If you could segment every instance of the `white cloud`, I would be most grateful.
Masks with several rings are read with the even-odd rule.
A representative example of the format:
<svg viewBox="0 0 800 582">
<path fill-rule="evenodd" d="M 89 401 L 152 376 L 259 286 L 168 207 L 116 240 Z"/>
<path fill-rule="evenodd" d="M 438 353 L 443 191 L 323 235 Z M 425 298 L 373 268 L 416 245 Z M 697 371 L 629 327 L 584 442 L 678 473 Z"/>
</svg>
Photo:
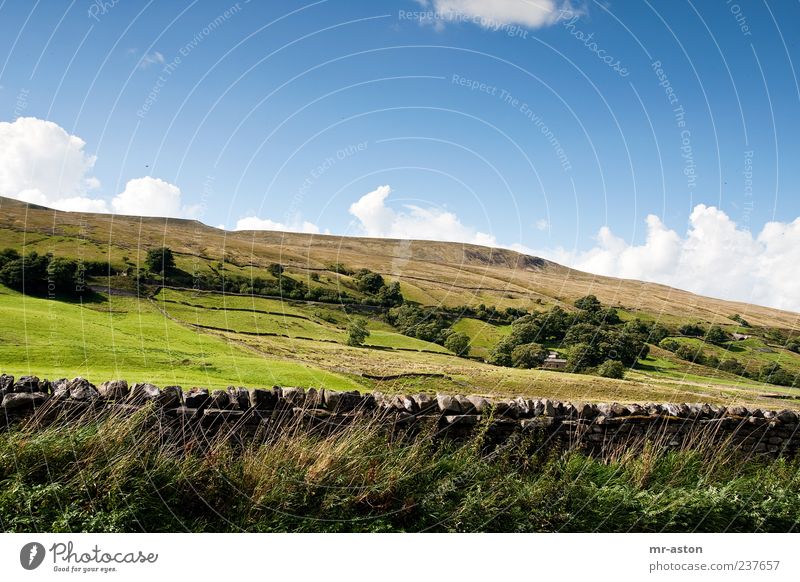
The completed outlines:
<svg viewBox="0 0 800 582">
<path fill-rule="evenodd" d="M 12 122 L 0 122 L 0 195 L 42 205 L 55 206 L 66 200 L 85 199 L 86 192 L 99 186 L 97 179 L 88 175 L 93 169 L 96 158 L 85 151 L 86 143 L 77 136 L 71 135 L 55 123 L 31 117 L 21 117 Z"/>
<path fill-rule="evenodd" d="M 791 275 L 800 261 L 800 217 L 790 223 L 770 222 L 756 235 L 740 227 L 722 210 L 700 204 L 696 206 L 690 216 L 688 229 L 684 237 L 666 227 L 657 216 L 647 216 L 647 236 L 643 244 L 632 246 L 605 227 L 599 231 L 597 246 L 585 252 L 571 253 L 558 249 L 540 254 L 578 269 L 599 274 L 661 283 L 706 295 L 800 311 L 800 279 Z"/>
<path fill-rule="evenodd" d="M 311 234 L 320 234 L 322 230 L 316 225 L 307 221 L 299 221 L 288 223 L 283 223 L 261 218 L 254 216 L 250 216 L 238 220 L 234 230 L 238 231 L 247 230 L 264 230 L 290 232 L 295 232 Z"/>
<path fill-rule="evenodd" d="M 32 117 L 21 117 L 13 122 L 0 122 L 0 195 L 65 211 L 131 214 L 147 216 L 194 217 L 199 213 L 199 207 L 182 205 L 180 188 L 159 179 L 147 177 L 130 180 L 122 193 L 116 196 L 110 206 L 103 198 L 93 198 L 89 194 L 100 187 L 99 179 L 91 175 L 97 158 L 85 152 L 86 142 L 79 137 L 70 134 L 56 123 Z"/>
<path fill-rule="evenodd" d="M 357 226 L 363 235 L 374 237 L 433 240 L 465 242 L 497 247 L 497 242 L 494 236 L 464 225 L 454 213 L 431 207 L 424 208 L 416 205 L 405 205 L 403 211 L 397 211 L 385 204 L 391 192 L 391 186 L 383 185 L 363 196 L 349 207 L 349 211 L 358 221 Z"/>
<path fill-rule="evenodd" d="M 537 230 L 541 231 L 545 231 L 550 229 L 550 224 L 548 220 L 544 219 L 538 219 L 535 223 L 534 225 Z"/>
<path fill-rule="evenodd" d="M 143 69 L 147 68 L 151 65 L 156 64 L 163 64 L 165 61 L 163 54 L 157 51 L 153 51 L 155 52 L 145 54 L 139 62 L 138 66 Z"/>
<path fill-rule="evenodd" d="M 562 10 L 572 10 L 568 1 L 552 0 L 421 0 L 420 4 L 427 7 L 432 7 L 439 18 L 456 21 L 463 20 L 468 20 L 489 29 L 496 29 L 512 25 L 519 25 L 531 28 L 538 28 L 550 25 L 557 21 Z"/>
<path fill-rule="evenodd" d="M 115 213 L 130 215 L 160 217 L 195 217 L 198 211 L 197 207 L 187 207 L 182 205 L 180 189 L 175 185 L 157 178 L 143 177 L 128 181 L 124 190 L 112 200 L 112 206 Z"/>
</svg>

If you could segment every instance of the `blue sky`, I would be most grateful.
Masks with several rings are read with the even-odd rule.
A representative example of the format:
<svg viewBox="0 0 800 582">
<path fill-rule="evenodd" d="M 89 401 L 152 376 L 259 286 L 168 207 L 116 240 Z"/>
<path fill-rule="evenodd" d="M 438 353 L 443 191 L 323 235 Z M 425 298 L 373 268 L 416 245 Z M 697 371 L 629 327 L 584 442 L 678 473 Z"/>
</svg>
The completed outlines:
<svg viewBox="0 0 800 582">
<path fill-rule="evenodd" d="M 448 239 L 515 247 L 600 273 L 662 281 L 705 293 L 797 309 L 795 287 L 777 289 L 768 272 L 752 274 L 758 265 L 791 265 L 800 225 L 798 82 L 800 7 L 797 3 L 646 1 L 588 2 L 549 0 L 479 0 L 266 2 L 41 1 L 0 3 L 0 153 L 0 194 L 67 208 L 194 217 L 214 226 L 276 228 L 348 234 Z M 698 258 L 697 246 L 712 238 L 711 251 Z"/>
</svg>

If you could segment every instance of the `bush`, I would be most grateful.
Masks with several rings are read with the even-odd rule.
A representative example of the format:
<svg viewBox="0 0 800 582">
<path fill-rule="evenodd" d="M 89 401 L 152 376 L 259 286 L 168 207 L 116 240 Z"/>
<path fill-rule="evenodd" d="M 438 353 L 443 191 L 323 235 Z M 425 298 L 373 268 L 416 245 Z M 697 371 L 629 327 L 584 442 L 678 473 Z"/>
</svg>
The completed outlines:
<svg viewBox="0 0 800 582">
<path fill-rule="evenodd" d="M 570 369 L 575 372 L 578 372 L 595 365 L 602 359 L 598 351 L 594 345 L 583 343 L 579 343 L 570 348 L 567 359 Z"/>
<path fill-rule="evenodd" d="M 167 247 L 149 249 L 146 255 L 145 264 L 148 270 L 152 272 L 165 275 L 174 270 L 176 266 L 172 250 Z"/>
<path fill-rule="evenodd" d="M 730 340 L 730 338 L 726 332 L 718 325 L 713 325 L 708 331 L 705 338 L 709 343 L 717 344 L 721 344 L 726 342 Z"/>
<path fill-rule="evenodd" d="M 739 375 L 743 375 L 745 371 L 745 367 L 735 358 L 728 358 L 720 362 L 718 369 L 732 374 Z"/>
<path fill-rule="evenodd" d="M 541 366 L 548 355 L 549 351 L 540 344 L 536 343 L 529 343 L 516 346 L 511 353 L 511 362 L 513 367 L 526 369 L 537 368 Z"/>
<path fill-rule="evenodd" d="M 595 295 L 590 294 L 580 298 L 575 301 L 574 304 L 575 307 L 581 310 L 588 311 L 599 311 L 601 307 L 601 303 L 600 302 Z"/>
<path fill-rule="evenodd" d="M 371 295 L 376 295 L 385 284 L 383 277 L 379 274 L 366 269 L 361 269 L 353 275 L 355 280 L 357 289 L 363 293 Z"/>
<path fill-rule="evenodd" d="M 659 347 L 668 351 L 672 352 L 676 352 L 681 346 L 679 342 L 674 339 L 670 338 L 665 338 L 658 343 Z"/>
<path fill-rule="evenodd" d="M 491 351 L 488 359 L 488 363 L 499 366 L 504 366 L 508 367 L 512 366 L 512 353 L 517 344 L 515 344 L 511 336 L 507 336 L 498 341 Z"/>
<path fill-rule="evenodd" d="M 22 292 L 37 295 L 79 295 L 85 291 L 85 272 L 82 266 L 72 259 L 60 258 L 54 258 L 51 254 L 40 255 L 34 251 L 22 257 L 15 253 L 4 252 L 2 268 L 0 268 L 0 283 Z"/>
<path fill-rule="evenodd" d="M 363 345 L 367 337 L 371 334 L 367 328 L 368 321 L 364 318 L 357 318 L 349 322 L 348 327 L 348 339 L 347 344 L 351 346 L 358 347 Z"/>
<path fill-rule="evenodd" d="M 470 337 L 461 332 L 451 332 L 449 334 L 444 342 L 444 347 L 458 356 L 466 357 L 469 353 L 470 349 Z"/>
<path fill-rule="evenodd" d="M 697 324 L 683 324 L 678 330 L 681 335 L 693 337 L 701 337 L 705 335 L 705 329 L 701 325 Z"/>
<path fill-rule="evenodd" d="M 597 373 L 602 377 L 618 379 L 624 379 L 626 368 L 621 362 L 614 360 L 607 360 L 598 366 Z"/>
</svg>

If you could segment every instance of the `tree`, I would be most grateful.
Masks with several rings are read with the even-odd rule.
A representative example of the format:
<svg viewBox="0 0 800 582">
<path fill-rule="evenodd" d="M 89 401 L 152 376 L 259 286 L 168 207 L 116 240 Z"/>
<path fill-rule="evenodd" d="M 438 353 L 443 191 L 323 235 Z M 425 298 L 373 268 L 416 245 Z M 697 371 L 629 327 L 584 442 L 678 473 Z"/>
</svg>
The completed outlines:
<svg viewBox="0 0 800 582">
<path fill-rule="evenodd" d="M 615 331 L 608 334 L 607 340 L 609 345 L 607 350 L 603 350 L 603 354 L 607 359 L 618 360 L 626 366 L 631 367 L 635 365 L 640 358 L 646 358 L 649 352 L 649 346 L 645 342 L 641 336 L 623 331 Z"/>
<path fill-rule="evenodd" d="M 529 343 L 516 346 L 511 353 L 511 359 L 513 367 L 526 369 L 537 368 L 541 366 L 548 355 L 549 351 L 540 344 L 536 343 Z"/>
<path fill-rule="evenodd" d="M 268 265 L 267 269 L 270 274 L 274 277 L 279 278 L 284 272 L 284 268 L 281 264 L 275 263 L 271 263 L 273 264 Z"/>
<path fill-rule="evenodd" d="M 676 352 L 680 348 L 681 344 L 674 339 L 670 338 L 665 338 L 659 342 L 659 347 L 660 347 L 671 352 Z"/>
<path fill-rule="evenodd" d="M 572 345 L 582 343 L 592 344 L 598 342 L 598 336 L 602 333 L 599 327 L 590 323 L 577 323 L 569 328 L 564 337 L 563 342 L 566 345 Z"/>
<path fill-rule="evenodd" d="M 8 263 L 12 261 L 18 260 L 22 257 L 15 249 L 9 248 L 0 251 L 0 270 Z"/>
<path fill-rule="evenodd" d="M 730 338 L 726 332 L 718 325 L 713 325 L 708 331 L 705 339 L 709 342 L 715 344 L 721 344 L 726 342 L 730 340 Z"/>
<path fill-rule="evenodd" d="M 385 284 L 383 277 L 379 274 L 366 269 L 361 269 L 354 274 L 357 289 L 362 292 L 371 295 L 375 295 Z"/>
<path fill-rule="evenodd" d="M 705 334 L 705 330 L 701 325 L 697 324 L 685 324 L 678 328 L 679 333 L 685 336 L 701 337 Z"/>
<path fill-rule="evenodd" d="M 400 282 L 393 282 L 388 285 L 383 285 L 379 290 L 376 297 L 380 305 L 386 307 L 392 307 L 400 305 L 404 302 L 404 299 L 400 289 Z"/>
<path fill-rule="evenodd" d="M 605 362 L 601 363 L 597 370 L 598 375 L 608 378 L 620 379 L 624 378 L 626 368 L 621 362 L 614 360 L 606 360 Z"/>
<path fill-rule="evenodd" d="M 571 369 L 576 372 L 595 365 L 599 362 L 600 356 L 596 347 L 592 345 L 584 343 L 579 343 L 570 348 L 567 359 Z"/>
<path fill-rule="evenodd" d="M 750 325 L 742 316 L 738 314 L 734 314 L 729 317 L 729 319 L 738 323 L 743 327 L 750 327 Z"/>
<path fill-rule="evenodd" d="M 348 325 L 348 339 L 347 344 L 351 346 L 358 347 L 363 345 L 367 337 L 371 334 L 367 328 L 368 321 L 364 318 L 357 318 L 350 321 Z"/>
<path fill-rule="evenodd" d="M 702 364 L 704 355 L 702 350 L 693 346 L 686 344 L 682 344 L 676 349 L 675 354 L 680 358 L 695 363 Z"/>
<path fill-rule="evenodd" d="M 167 247 L 150 249 L 147 253 L 145 261 L 145 264 L 149 271 L 165 275 L 174 269 L 176 266 L 172 250 Z"/>
<path fill-rule="evenodd" d="M 469 354 L 471 341 L 468 335 L 461 332 L 451 332 L 445 340 L 444 347 L 458 356 L 465 357 Z"/>
<path fill-rule="evenodd" d="M 488 363 L 499 366 L 503 366 L 510 367 L 512 364 L 512 359 L 511 355 L 516 344 L 511 336 L 506 336 L 499 341 L 493 348 L 489 356 Z"/>
<path fill-rule="evenodd" d="M 600 302 L 595 295 L 590 295 L 585 296 L 578 299 L 574 302 L 575 307 L 581 310 L 586 311 L 594 312 L 600 310 L 601 306 Z"/>
<path fill-rule="evenodd" d="M 79 280 L 81 272 L 76 262 L 69 259 L 59 257 L 51 259 L 47 267 L 48 290 L 63 294 L 71 294 L 83 291 L 82 281 Z"/>
<path fill-rule="evenodd" d="M 744 367 L 737 359 L 733 358 L 728 358 L 721 361 L 718 367 L 719 370 L 733 374 L 738 375 L 743 375 L 745 371 Z"/>
</svg>

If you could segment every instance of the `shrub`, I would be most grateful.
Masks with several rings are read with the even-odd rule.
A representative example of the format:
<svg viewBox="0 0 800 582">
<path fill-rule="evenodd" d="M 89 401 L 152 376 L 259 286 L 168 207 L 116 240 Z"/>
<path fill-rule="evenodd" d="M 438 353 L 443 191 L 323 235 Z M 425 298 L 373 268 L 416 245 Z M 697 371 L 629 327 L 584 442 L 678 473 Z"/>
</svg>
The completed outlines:
<svg viewBox="0 0 800 582">
<path fill-rule="evenodd" d="M 726 342 L 730 340 L 730 338 L 726 332 L 718 325 L 713 325 L 708 331 L 705 338 L 708 342 L 715 344 L 721 344 Z"/>
<path fill-rule="evenodd" d="M 383 277 L 379 274 L 366 269 L 361 269 L 353 275 L 355 280 L 357 289 L 363 293 L 371 295 L 375 295 L 385 284 Z"/>
<path fill-rule="evenodd" d="M 608 378 L 623 379 L 625 374 L 626 368 L 621 362 L 614 360 L 606 360 L 605 362 L 601 363 L 597 370 L 598 375 Z"/>
<path fill-rule="evenodd" d="M 685 324 L 678 328 L 679 333 L 685 336 L 696 337 L 701 337 L 705 335 L 705 329 L 701 325 L 697 324 Z"/>
<path fill-rule="evenodd" d="M 176 266 L 173 253 L 168 247 L 149 249 L 146 255 L 145 264 L 148 270 L 152 272 L 166 275 L 171 271 L 175 269 Z"/>
<path fill-rule="evenodd" d="M 461 332 L 450 332 L 444 342 L 444 347 L 458 356 L 466 357 L 469 353 L 470 349 L 470 337 Z"/>
<path fill-rule="evenodd" d="M 536 343 L 529 343 L 516 346 L 511 353 L 511 362 L 513 367 L 527 369 L 536 368 L 540 367 L 548 355 L 549 351 L 540 344 Z"/>
<path fill-rule="evenodd" d="M 599 311 L 601 307 L 601 303 L 600 302 L 595 295 L 590 294 L 580 298 L 575 301 L 574 304 L 575 307 L 581 310 L 588 311 Z"/>
<path fill-rule="evenodd" d="M 663 349 L 667 350 L 671 352 L 676 352 L 680 348 L 681 344 L 674 339 L 670 338 L 666 338 L 661 340 L 658 345 Z"/>
<path fill-rule="evenodd" d="M 358 347 L 363 345 L 367 337 L 371 334 L 367 328 L 367 320 L 364 318 L 357 318 L 350 321 L 348 325 L 348 337 L 347 344 L 351 346 Z"/>
<path fill-rule="evenodd" d="M 503 366 L 510 367 L 512 364 L 512 353 L 517 344 L 515 344 L 513 338 L 510 336 L 506 336 L 499 341 L 493 348 L 490 353 L 488 360 L 488 363 L 499 366 Z"/>
<path fill-rule="evenodd" d="M 744 367 L 737 359 L 733 358 L 729 358 L 721 361 L 718 367 L 719 370 L 723 371 L 737 375 L 743 375 L 745 371 Z"/>
</svg>

